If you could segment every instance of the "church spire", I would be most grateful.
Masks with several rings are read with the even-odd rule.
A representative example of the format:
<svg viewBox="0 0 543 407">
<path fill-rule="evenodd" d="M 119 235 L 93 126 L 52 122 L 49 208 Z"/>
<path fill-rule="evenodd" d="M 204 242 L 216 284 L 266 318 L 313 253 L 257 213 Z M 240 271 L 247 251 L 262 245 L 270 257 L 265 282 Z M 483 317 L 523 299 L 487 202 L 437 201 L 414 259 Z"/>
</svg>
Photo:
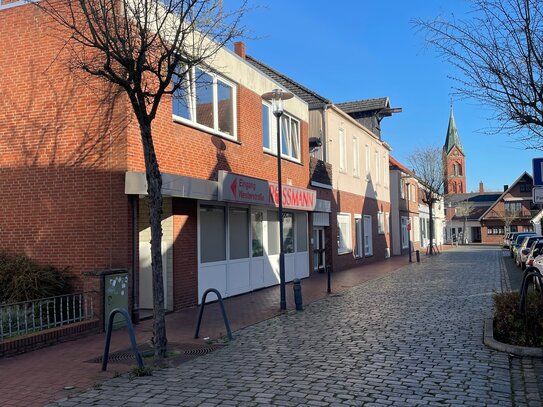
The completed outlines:
<svg viewBox="0 0 543 407">
<path fill-rule="evenodd" d="M 453 113 L 452 102 L 451 105 L 450 115 L 447 133 L 445 142 L 444 147 L 444 151 L 447 155 L 452 149 L 455 145 L 463 154 L 464 151 L 459 138 L 457 129 Z"/>
</svg>

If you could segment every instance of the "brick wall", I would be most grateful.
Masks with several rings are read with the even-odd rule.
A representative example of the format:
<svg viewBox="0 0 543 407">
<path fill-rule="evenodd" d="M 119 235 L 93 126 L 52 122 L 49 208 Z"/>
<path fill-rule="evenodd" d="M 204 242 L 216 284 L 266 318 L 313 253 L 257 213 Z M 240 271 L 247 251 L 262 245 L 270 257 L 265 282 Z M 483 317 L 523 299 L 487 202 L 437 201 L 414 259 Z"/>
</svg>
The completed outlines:
<svg viewBox="0 0 543 407">
<path fill-rule="evenodd" d="M 378 211 L 390 213 L 390 203 L 376 200 L 342 191 L 334 190 L 334 197 L 332 205 L 331 231 L 333 250 L 333 266 L 336 271 L 345 269 L 370 262 L 377 261 L 385 259 L 385 249 L 391 250 L 390 241 L 390 236 L 385 224 L 385 234 L 378 233 Z M 372 232 L 373 254 L 369 257 L 355 258 L 354 252 L 355 244 L 355 223 L 354 214 L 366 215 L 370 215 L 372 219 Z M 351 213 L 351 225 L 352 245 L 353 251 L 346 254 L 338 254 L 336 237 L 337 239 L 338 227 L 336 213 Z"/>
<path fill-rule="evenodd" d="M 59 52 L 63 43 L 48 30 L 47 20 L 34 5 L 25 5 L 0 11 L 0 37 L 10 39 L 0 44 L 0 150 L 0 179 L 2 215 L 0 223 L 0 249 L 26 253 L 40 263 L 49 264 L 62 268 L 68 267 L 74 278 L 75 291 L 98 289 L 99 279 L 83 279 L 80 272 L 115 267 L 129 268 L 130 264 L 130 209 L 128 200 L 124 194 L 125 134 L 121 126 L 115 126 L 124 109 L 123 99 L 112 99 L 104 103 L 97 96 L 105 89 L 101 83 L 70 73 L 67 67 L 67 55 Z"/>
</svg>

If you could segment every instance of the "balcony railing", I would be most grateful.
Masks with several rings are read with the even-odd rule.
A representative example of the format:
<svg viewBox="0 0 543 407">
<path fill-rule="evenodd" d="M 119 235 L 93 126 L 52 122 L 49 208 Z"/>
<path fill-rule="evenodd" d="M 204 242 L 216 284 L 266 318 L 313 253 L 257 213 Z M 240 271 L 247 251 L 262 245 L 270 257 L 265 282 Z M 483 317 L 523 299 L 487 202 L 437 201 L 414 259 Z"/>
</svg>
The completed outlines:
<svg viewBox="0 0 543 407">
<path fill-rule="evenodd" d="M 63 326 L 92 319 L 94 316 L 94 300 L 95 292 L 84 292 L 40 299 L 29 301 L 0 305 L 0 342 L 18 336 Z"/>
</svg>

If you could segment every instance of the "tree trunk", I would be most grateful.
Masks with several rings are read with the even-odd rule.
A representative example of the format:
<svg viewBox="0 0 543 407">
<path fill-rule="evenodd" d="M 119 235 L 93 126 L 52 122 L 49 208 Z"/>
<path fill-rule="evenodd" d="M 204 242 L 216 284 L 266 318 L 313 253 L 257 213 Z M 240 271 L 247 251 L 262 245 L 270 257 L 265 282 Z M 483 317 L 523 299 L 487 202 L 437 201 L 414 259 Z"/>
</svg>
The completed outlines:
<svg viewBox="0 0 543 407">
<path fill-rule="evenodd" d="M 152 277 L 153 305 L 153 337 L 152 341 L 154 346 L 155 357 L 162 360 L 166 355 L 166 348 L 167 344 L 164 303 L 163 269 L 161 248 L 162 232 L 161 222 L 162 214 L 162 195 L 161 193 L 162 181 L 157 159 L 152 138 L 151 124 L 149 119 L 143 118 L 139 118 L 140 128 L 145 160 L 148 198 L 150 215 L 151 241 Z"/>
<path fill-rule="evenodd" d="M 429 250 L 429 255 L 433 255 L 433 200 L 429 199 Z"/>
</svg>

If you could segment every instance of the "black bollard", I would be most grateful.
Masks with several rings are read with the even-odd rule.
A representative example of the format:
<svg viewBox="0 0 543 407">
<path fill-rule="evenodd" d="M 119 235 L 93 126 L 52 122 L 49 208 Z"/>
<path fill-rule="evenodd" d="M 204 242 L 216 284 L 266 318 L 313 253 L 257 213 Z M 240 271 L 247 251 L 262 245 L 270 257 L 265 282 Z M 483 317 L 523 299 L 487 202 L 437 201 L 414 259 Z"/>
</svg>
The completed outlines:
<svg viewBox="0 0 543 407">
<path fill-rule="evenodd" d="M 300 280 L 296 278 L 293 281 L 294 299 L 297 312 L 298 311 L 302 311 L 303 309 L 302 294 L 301 288 L 301 284 Z"/>
<path fill-rule="evenodd" d="M 329 265 L 326 266 L 327 276 L 327 293 L 331 293 L 331 266 Z"/>
<path fill-rule="evenodd" d="M 417 263 L 420 263 L 420 251 L 418 250 L 416 250 L 416 259 Z"/>
</svg>

